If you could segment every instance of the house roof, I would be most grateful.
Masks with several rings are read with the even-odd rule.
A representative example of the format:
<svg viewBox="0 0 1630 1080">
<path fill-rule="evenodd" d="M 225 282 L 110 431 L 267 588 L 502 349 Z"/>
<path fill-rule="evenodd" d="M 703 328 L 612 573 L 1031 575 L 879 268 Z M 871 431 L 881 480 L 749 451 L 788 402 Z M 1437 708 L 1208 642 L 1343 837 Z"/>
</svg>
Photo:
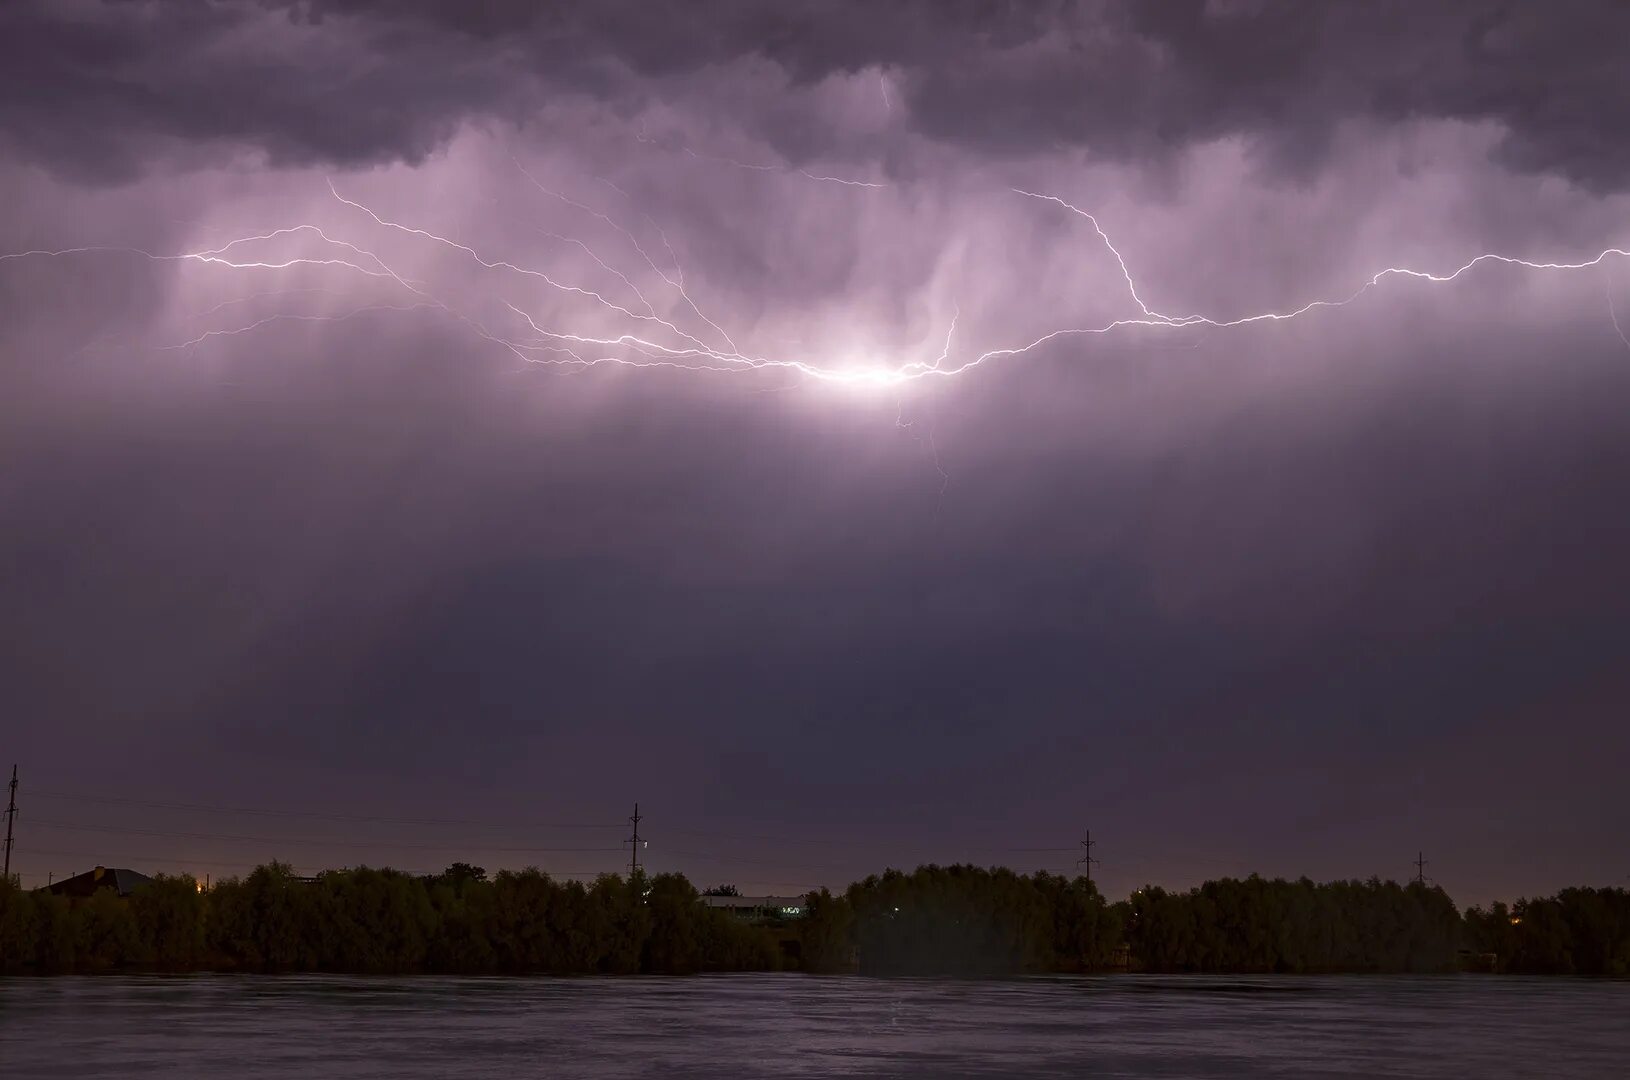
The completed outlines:
<svg viewBox="0 0 1630 1080">
<path fill-rule="evenodd" d="M 136 889 L 151 882 L 151 877 L 127 868 L 113 868 L 97 866 L 91 870 L 53 883 L 46 887 L 52 894 L 76 897 L 88 896 L 101 889 L 113 889 L 119 897 L 127 896 Z"/>
<path fill-rule="evenodd" d="M 806 906 L 807 898 L 801 895 L 797 896 L 728 896 L 704 895 L 700 898 L 708 906 L 735 910 L 769 908 L 801 908 Z"/>
</svg>

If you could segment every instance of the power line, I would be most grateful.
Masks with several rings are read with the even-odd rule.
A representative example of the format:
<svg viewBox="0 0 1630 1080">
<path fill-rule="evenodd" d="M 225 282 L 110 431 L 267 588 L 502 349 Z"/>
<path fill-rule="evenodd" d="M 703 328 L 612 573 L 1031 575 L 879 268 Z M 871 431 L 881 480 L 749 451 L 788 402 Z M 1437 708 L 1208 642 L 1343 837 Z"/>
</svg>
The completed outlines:
<svg viewBox="0 0 1630 1080">
<path fill-rule="evenodd" d="M 185 867 L 206 867 L 212 869 L 254 869 L 259 864 L 242 860 L 222 860 L 200 859 L 175 854 L 121 853 L 121 858 L 132 862 L 168 863 Z M 31 848 L 29 853 L 67 858 L 100 859 L 105 852 Z M 541 870 L 550 877 L 593 879 L 610 872 L 604 870 L 588 871 L 551 870 Z M 377 867 L 415 876 L 432 876 L 440 872 L 400 867 Z M 337 869 L 328 865 L 284 863 L 295 870 L 320 871 Z"/>
<path fill-rule="evenodd" d="M 621 829 L 623 824 L 593 823 L 556 823 L 519 821 L 499 822 L 495 821 L 445 818 L 403 818 L 369 815 L 358 815 L 284 809 L 237 807 L 133 799 L 52 791 L 31 791 L 34 796 L 40 798 L 114 805 L 124 805 L 215 814 L 240 814 L 368 823 L 415 825 L 454 825 L 464 827 L 512 829 Z"/>
<path fill-rule="evenodd" d="M 861 856 L 844 863 L 812 863 L 753 858 L 672 848 L 661 848 L 664 854 L 706 861 L 807 870 L 844 871 L 852 870 Z M 921 858 L 903 860 L 918 865 L 954 865 L 956 861 L 941 861 Z M 895 861 L 886 856 L 867 855 L 863 857 L 872 865 L 891 864 Z M 1053 854 L 1063 854 L 1075 849 L 1071 848 L 1056 848 L 1052 849 L 1033 849 Z M 986 851 L 1007 849 L 972 849 Z"/>
<path fill-rule="evenodd" d="M 841 870 L 846 868 L 843 864 L 816 864 L 785 862 L 774 860 L 767 860 L 674 849 L 663 849 L 665 854 L 686 858 L 743 865 L 764 866 L 800 870 Z"/>
<path fill-rule="evenodd" d="M 617 853 L 623 849 L 615 847 L 486 845 L 462 843 L 432 844 L 383 840 L 358 840 L 260 835 L 228 834 L 101 825 L 79 822 L 48 820 L 35 820 L 35 826 L 45 829 L 141 836 L 274 845 L 294 845 L 372 849 L 513 854 Z M 666 848 L 666 854 L 699 860 L 790 869 L 839 870 L 845 868 L 836 864 L 789 863 Z M 641 853 L 650 846 L 647 840 L 638 836 L 636 824 L 635 833 L 625 844 L 635 844 Z M 637 815 L 642 823 L 646 815 Z M 638 865 L 631 862 L 631 870 Z"/>
<path fill-rule="evenodd" d="M 184 831 L 143 829 L 118 826 L 105 826 L 86 823 L 36 820 L 36 826 L 42 828 L 134 835 L 223 841 L 238 843 L 284 844 L 436 851 L 454 851 L 465 850 L 496 853 L 617 853 L 622 849 L 616 847 L 491 846 L 456 843 L 444 844 L 425 844 L 379 840 L 345 840 L 341 839 L 224 834 Z"/>
<path fill-rule="evenodd" d="M 152 863 L 160 862 L 187 867 L 207 867 L 212 869 L 231 868 L 253 869 L 256 863 L 239 860 L 222 860 L 200 859 L 185 856 L 121 852 L 121 860 Z M 105 852 L 85 851 L 30 847 L 29 854 L 82 859 L 100 859 Z M 326 868 L 312 864 L 283 864 L 297 870 L 320 870 Z M 413 870 L 400 869 L 404 873 L 419 873 Z"/>
<path fill-rule="evenodd" d="M 528 829 L 598 829 L 627 827 L 587 822 L 501 822 L 481 819 L 393 817 L 382 815 L 351 814 L 264 807 L 226 806 L 59 791 L 31 792 L 39 797 L 112 806 L 132 806 L 189 813 L 238 814 L 344 822 L 502 829 L 516 831 Z M 475 852 L 489 854 L 611 853 L 619 848 L 588 846 L 431 844 L 382 840 L 325 839 L 268 835 L 226 834 L 204 831 L 129 828 L 70 821 L 38 822 L 45 828 L 218 841 L 226 843 L 283 844 L 348 848 L 374 848 L 393 851 Z M 748 842 L 820 845 L 863 853 L 866 862 L 892 862 L 877 855 L 894 844 L 837 839 L 735 833 L 675 826 L 666 833 Z M 831 873 L 855 873 L 856 862 L 810 864 L 668 848 L 666 854 L 729 866 L 763 867 Z M 1075 847 L 1061 846 L 996 846 L 960 849 L 962 853 L 1061 855 Z M 628 819 L 636 834 L 622 842 L 631 848 L 630 870 L 638 869 L 639 857 L 650 846 L 638 833 L 638 822 Z M 1088 833 L 1085 862 L 1077 862 L 1076 870 L 1085 865 L 1090 880 L 1092 866 L 1102 864 L 1090 854 L 1094 844 Z"/>
<path fill-rule="evenodd" d="M 555 854 L 614 853 L 623 849 L 617 847 L 509 845 L 457 842 L 430 844 L 410 841 L 342 839 L 255 834 L 236 834 L 114 826 L 46 819 L 33 822 L 38 828 L 119 835 L 190 839 L 239 844 L 286 845 L 403 851 L 464 852 L 496 854 Z M 854 863 L 812 863 L 758 858 L 671 848 L 665 848 L 663 853 L 677 857 L 725 864 L 819 871 L 846 871 L 854 869 Z M 636 824 L 634 837 L 624 841 L 625 845 L 635 845 L 642 854 L 650 843 L 639 836 Z"/>
<path fill-rule="evenodd" d="M 744 834 L 675 827 L 667 827 L 664 831 L 669 834 L 691 836 L 740 841 L 788 844 L 808 844 L 813 845 L 858 847 L 864 845 L 853 841 L 823 838 L 790 837 L 759 834 Z"/>
<path fill-rule="evenodd" d="M 321 847 L 397 851 L 463 852 L 491 854 L 609 854 L 622 850 L 614 847 L 509 845 L 458 843 L 432 844 L 406 841 L 297 837 L 262 834 L 226 834 L 201 831 L 158 829 L 108 825 L 47 819 L 34 821 L 36 826 L 45 829 L 120 835 L 187 839 L 236 844 Z M 853 870 L 853 863 L 810 863 L 755 858 L 680 849 L 665 849 L 666 855 L 728 865 L 766 867 L 804 871 L 844 872 Z M 642 855 L 649 846 L 649 842 L 639 835 L 624 841 Z M 631 858 L 630 869 L 637 869 L 637 859 Z"/>
<path fill-rule="evenodd" d="M 626 828 L 629 823 L 566 822 L 496 821 L 488 819 L 416 818 L 350 814 L 263 807 L 248 807 L 151 800 L 59 791 L 30 791 L 35 798 L 215 814 L 238 814 L 336 821 L 423 826 L 441 825 L 514 830 L 537 829 L 581 830 Z M 766 834 L 747 834 L 681 827 L 664 827 L 665 834 L 705 837 L 728 840 L 785 844 L 805 844 L 865 849 L 874 848 L 873 842 L 828 838 L 797 837 Z M 1073 848 L 1068 843 L 1049 847 L 984 846 L 965 850 L 987 853 L 1062 853 Z"/>
<path fill-rule="evenodd" d="M 662 829 L 665 835 L 679 835 L 776 844 L 806 844 L 848 848 L 858 850 L 876 850 L 880 845 L 875 841 L 864 841 L 823 838 L 795 837 L 764 834 L 745 834 L 666 826 Z M 959 850 L 989 854 L 993 853 L 1008 854 L 1043 853 L 1061 854 L 1075 849 L 1070 843 L 1051 846 L 993 846 L 963 847 Z"/>
</svg>

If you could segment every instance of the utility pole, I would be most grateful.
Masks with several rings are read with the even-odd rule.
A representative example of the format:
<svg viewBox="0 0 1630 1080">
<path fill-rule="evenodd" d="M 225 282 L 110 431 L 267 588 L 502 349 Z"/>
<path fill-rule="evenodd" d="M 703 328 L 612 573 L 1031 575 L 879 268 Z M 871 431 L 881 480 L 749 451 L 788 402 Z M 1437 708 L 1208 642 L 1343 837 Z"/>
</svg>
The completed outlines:
<svg viewBox="0 0 1630 1080">
<path fill-rule="evenodd" d="M 1424 866 L 1428 864 L 1424 859 L 1423 852 L 1418 851 L 1416 863 L 1417 873 L 1414 880 L 1417 885 L 1425 886 L 1426 882 L 1424 875 Z"/>
<path fill-rule="evenodd" d="M 9 786 L 9 800 L 6 816 L 7 821 L 4 854 L 4 861 L 3 880 L 10 884 L 11 878 L 9 866 L 13 844 L 13 825 L 16 812 L 16 794 L 18 785 L 17 772 L 17 765 L 14 764 Z"/>
<path fill-rule="evenodd" d="M 630 819 L 633 828 L 632 835 L 628 842 L 631 846 L 630 878 L 631 882 L 639 870 L 639 861 L 640 841 L 638 829 L 642 817 L 639 812 L 639 807 L 636 801 L 633 814 Z"/>
<path fill-rule="evenodd" d="M 1078 869 L 1085 866 L 1085 876 L 1088 882 L 1091 882 L 1092 866 L 1099 862 L 1090 854 L 1096 842 L 1091 839 L 1090 829 L 1085 831 L 1085 838 L 1080 842 L 1080 846 L 1085 850 L 1085 854 L 1076 863 Z"/>
</svg>

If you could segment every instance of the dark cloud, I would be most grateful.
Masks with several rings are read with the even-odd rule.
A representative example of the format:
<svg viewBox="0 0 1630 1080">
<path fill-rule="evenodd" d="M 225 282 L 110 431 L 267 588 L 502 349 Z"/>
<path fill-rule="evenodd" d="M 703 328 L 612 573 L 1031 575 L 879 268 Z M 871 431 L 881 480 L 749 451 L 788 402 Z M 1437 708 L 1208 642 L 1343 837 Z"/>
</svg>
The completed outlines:
<svg viewBox="0 0 1630 1080">
<path fill-rule="evenodd" d="M 1513 827 L 1568 820 L 1570 850 L 1610 843 L 1623 812 L 1573 821 L 1569 784 L 1595 791 L 1626 745 L 1599 717 L 1627 692 L 1620 670 L 1630 513 L 1617 495 L 1630 475 L 1623 366 L 1594 345 L 1567 349 L 1546 375 L 1487 383 L 1524 351 L 1483 336 L 1468 359 L 1443 366 L 1440 339 L 1397 350 L 1387 367 L 1415 373 L 1251 405 L 1260 385 L 1234 389 L 1224 422 L 1147 460 L 1115 451 L 1116 436 L 1016 410 L 1013 392 L 987 383 L 939 426 L 949 493 L 884 407 L 810 422 L 797 407 L 667 384 L 602 404 L 592 427 L 562 424 L 589 391 L 551 382 L 493 398 L 453 364 L 410 377 L 365 334 L 343 334 L 304 359 L 272 340 L 243 346 L 234 383 L 190 402 L 120 400 L 115 422 L 82 410 L 62 420 L 0 512 L 9 657 L 7 711 L 30 718 L 23 753 L 60 779 L 72 743 L 88 776 L 117 763 L 163 776 L 193 772 L 193 798 L 253 804 L 296 792 L 303 805 L 338 806 L 308 778 L 333 770 L 353 798 L 400 783 L 456 790 L 462 814 L 483 817 L 494 791 L 532 790 L 530 816 L 585 817 L 637 795 L 675 827 L 702 818 L 753 834 L 809 826 L 855 838 L 856 850 L 792 860 L 848 866 L 1004 842 L 1043 819 L 1089 814 L 1151 863 L 1113 869 L 1115 887 L 1185 872 L 1171 845 L 1246 853 L 1237 868 L 1327 874 L 1385 872 L 1384 837 L 1458 845 L 1445 877 L 1461 892 L 1502 891 L 1531 878 L 1506 869 L 1458 808 L 1537 786 L 1554 794 Z M 1022 374 L 1074 399 L 1116 391 L 1062 361 Z M 1308 768 L 1327 777 L 1295 795 L 1310 824 L 1293 831 L 1275 801 Z M 1565 780 L 1535 772 L 1558 743 L 1591 743 Z M 1142 357 L 1143 378 L 1182 381 L 1185 361 Z M 1369 827 L 1336 859 L 1318 838 Z M 918 839 L 904 848 L 859 827 L 877 822 Z M 338 356 L 358 357 L 342 382 L 319 375 Z M 787 872 L 735 867 L 737 879 L 785 880 Z M 789 859 L 769 844 L 737 856 Z"/>
<path fill-rule="evenodd" d="M 1630 118 L 1621 43 L 1630 33 L 1630 10 L 1617 3 L 1578 0 L 1546 5 L 1499 3 L 1299 3 L 1292 0 L 1188 1 L 1072 10 L 1047 33 L 998 52 L 980 46 L 954 63 L 926 64 L 918 70 L 913 99 L 919 125 L 930 134 L 1020 152 L 1060 142 L 1122 157 L 1151 156 L 1204 140 L 1239 135 L 1263 141 L 1277 161 L 1304 170 L 1318 164 L 1333 128 L 1347 121 L 1441 119 L 1496 123 L 1505 131 L 1498 157 L 1512 168 L 1558 174 L 1593 188 L 1619 188 L 1630 178 L 1630 159 L 1618 132 Z"/>
<path fill-rule="evenodd" d="M 1062 145 L 1129 161 L 1155 160 L 1203 140 L 1239 135 L 1259 142 L 1274 165 L 1304 173 L 1320 164 L 1333 129 L 1346 122 L 1446 119 L 1499 124 L 1498 160 L 1514 170 L 1555 173 L 1596 190 L 1619 189 L 1630 179 L 1630 154 L 1619 135 L 1630 119 L 1622 41 L 1630 37 L 1630 10 L 1612 0 L 1566 0 L 1544 5 L 1494 2 L 1305 4 L 1290 0 L 1188 0 L 1161 4 L 813 3 L 770 4 L 733 0 L 708 5 L 616 2 L 454 4 L 365 0 L 274 0 L 206 5 L 24 0 L 0 14 L 0 129 L 17 150 L 56 169 L 101 179 L 131 176 L 156 151 L 154 136 L 179 141 L 171 155 L 216 139 L 264 153 L 273 163 L 415 161 L 442 144 L 461 122 L 491 118 L 517 122 L 563 97 L 610 101 L 629 111 L 666 96 L 674 78 L 726 75 L 732 65 L 755 57 L 777 65 L 791 81 L 788 103 L 755 120 L 760 102 L 741 102 L 737 118 L 791 159 L 872 151 L 874 145 L 833 123 L 794 120 L 800 89 L 827 76 L 882 65 L 894 72 L 909 103 L 909 125 L 933 139 L 1005 153 L 1045 152 Z"/>
<path fill-rule="evenodd" d="M 8 4 L 0 13 L 0 127 L 16 152 L 72 176 L 99 181 L 129 180 L 155 158 L 216 162 L 251 150 L 274 165 L 312 163 L 354 165 L 393 160 L 418 160 L 445 142 L 460 121 L 501 110 L 514 91 L 514 75 L 473 44 L 428 33 L 393 33 L 388 25 L 358 22 L 320 30 L 255 4 L 41 3 Z"/>
<path fill-rule="evenodd" d="M 470 819 L 619 819 L 640 798 L 654 829 L 837 838 L 842 854 L 790 857 L 776 841 L 653 846 L 659 864 L 722 880 L 837 884 L 888 861 L 986 856 L 980 845 L 1073 844 L 1078 823 L 1100 829 L 1110 889 L 1222 871 L 1397 876 L 1420 845 L 1464 900 L 1591 879 L 1629 823 L 1613 771 L 1623 759 L 1630 439 L 1622 266 L 1555 274 L 1487 263 L 1447 284 L 1393 276 L 1350 305 L 1239 329 L 1147 327 L 1077 335 L 892 393 L 762 373 L 531 367 L 473 327 L 529 338 L 511 303 L 548 326 L 588 335 L 657 330 L 339 202 L 308 166 L 333 166 L 338 190 L 384 215 L 655 313 L 713 341 L 674 283 L 751 352 L 851 370 L 939 354 L 956 313 L 948 363 L 1137 312 L 1111 253 L 1083 219 L 1006 189 L 1017 173 L 1099 212 L 1149 303 L 1225 317 L 1347 295 L 1383 265 L 1452 269 L 1482 250 L 1581 260 L 1622 239 L 1621 8 L 1605 5 L 574 3 L 40 3 L 0 5 L 0 178 L 12 193 L 0 216 L 0 717 L 30 785 L 202 802 L 421 816 L 428 791 Z M 774 151 L 839 159 L 890 188 L 855 187 L 764 165 Z M 234 246 L 251 266 L 148 260 L 129 250 L 192 251 L 298 223 L 322 226 Z M 385 258 L 402 278 L 283 258 Z M 177 855 L 239 860 L 279 853 L 195 844 Z M 1545 865 L 1510 859 L 1503 837 L 1547 849 Z M 1177 160 L 1153 192 L 1145 165 Z M 85 243 L 109 250 L 11 258 Z M 157 829 L 209 832 L 183 815 Z"/>
</svg>

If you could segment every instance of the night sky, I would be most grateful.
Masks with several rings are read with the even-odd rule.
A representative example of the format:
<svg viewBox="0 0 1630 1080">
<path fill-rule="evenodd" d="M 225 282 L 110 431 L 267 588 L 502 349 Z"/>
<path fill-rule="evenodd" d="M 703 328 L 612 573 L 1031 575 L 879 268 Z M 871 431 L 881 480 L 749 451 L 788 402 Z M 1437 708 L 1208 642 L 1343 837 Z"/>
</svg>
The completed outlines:
<svg viewBox="0 0 1630 1080">
<path fill-rule="evenodd" d="M 99 863 L 222 876 L 275 856 L 307 869 L 363 863 L 432 871 L 455 859 L 584 875 L 626 864 L 624 820 L 640 802 L 646 865 L 756 892 L 837 886 L 885 866 L 966 860 L 1073 872 L 1088 827 L 1107 894 L 1228 874 L 1408 878 L 1415 856 L 1462 903 L 1626 880 L 1630 693 L 1630 257 L 1630 192 L 1630 7 L 1614 3 L 773 3 L 13 0 L 0 11 L 0 762 L 21 766 L 16 868 L 29 884 Z"/>
</svg>

